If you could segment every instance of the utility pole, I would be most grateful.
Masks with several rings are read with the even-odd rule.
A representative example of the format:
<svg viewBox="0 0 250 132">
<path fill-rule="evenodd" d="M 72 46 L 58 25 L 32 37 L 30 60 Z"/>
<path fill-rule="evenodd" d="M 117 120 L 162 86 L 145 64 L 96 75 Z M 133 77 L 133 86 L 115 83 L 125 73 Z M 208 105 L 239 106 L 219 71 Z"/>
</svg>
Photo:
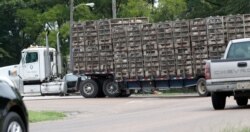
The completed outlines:
<svg viewBox="0 0 250 132">
<path fill-rule="evenodd" d="M 72 45 L 72 41 L 73 43 L 72 38 L 72 32 L 73 22 L 73 18 L 74 4 L 74 0 L 70 0 L 70 44 L 69 42 L 70 46 L 70 49 L 69 47 L 70 51 L 70 67 L 69 68 L 70 72 L 73 72 L 73 60 Z"/>
<path fill-rule="evenodd" d="M 118 17 L 116 15 L 116 0 L 112 0 L 112 14 L 113 18 L 114 18 Z"/>
</svg>

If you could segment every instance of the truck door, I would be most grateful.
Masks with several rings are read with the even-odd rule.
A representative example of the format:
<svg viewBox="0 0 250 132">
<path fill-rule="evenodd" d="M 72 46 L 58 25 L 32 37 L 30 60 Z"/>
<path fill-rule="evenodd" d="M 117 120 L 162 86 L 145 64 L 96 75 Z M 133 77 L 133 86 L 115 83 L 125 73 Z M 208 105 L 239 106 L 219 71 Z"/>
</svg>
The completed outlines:
<svg viewBox="0 0 250 132">
<path fill-rule="evenodd" d="M 34 52 L 28 51 L 30 52 L 27 52 L 22 61 L 21 72 L 22 76 L 21 76 L 26 83 L 26 81 L 29 82 L 40 81 L 40 74 L 39 59 L 38 52 Z"/>
</svg>

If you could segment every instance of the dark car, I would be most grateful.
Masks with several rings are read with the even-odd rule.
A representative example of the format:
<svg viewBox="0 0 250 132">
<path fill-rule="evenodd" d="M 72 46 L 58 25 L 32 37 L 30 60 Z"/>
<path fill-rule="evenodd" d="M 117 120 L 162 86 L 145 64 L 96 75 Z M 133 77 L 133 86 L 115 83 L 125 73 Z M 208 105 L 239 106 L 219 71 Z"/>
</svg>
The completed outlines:
<svg viewBox="0 0 250 132">
<path fill-rule="evenodd" d="M 0 79 L 0 132 L 28 132 L 28 114 L 26 108 L 24 104 L 21 96 L 15 87 L 8 82 L 11 82 L 7 79 Z"/>
</svg>

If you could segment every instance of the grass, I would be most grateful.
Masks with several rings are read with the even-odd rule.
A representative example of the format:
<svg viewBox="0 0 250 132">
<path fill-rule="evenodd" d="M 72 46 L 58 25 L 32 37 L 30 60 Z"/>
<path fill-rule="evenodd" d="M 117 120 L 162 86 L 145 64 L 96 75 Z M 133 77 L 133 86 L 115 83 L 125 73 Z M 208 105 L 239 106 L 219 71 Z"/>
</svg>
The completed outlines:
<svg viewBox="0 0 250 132">
<path fill-rule="evenodd" d="M 61 112 L 49 111 L 29 111 L 29 122 L 31 122 L 31 123 L 44 121 L 55 120 L 63 119 L 66 115 L 65 114 Z"/>
<path fill-rule="evenodd" d="M 250 127 L 240 127 L 236 128 L 232 127 L 227 128 L 223 129 L 223 131 L 221 132 L 250 132 Z"/>
</svg>

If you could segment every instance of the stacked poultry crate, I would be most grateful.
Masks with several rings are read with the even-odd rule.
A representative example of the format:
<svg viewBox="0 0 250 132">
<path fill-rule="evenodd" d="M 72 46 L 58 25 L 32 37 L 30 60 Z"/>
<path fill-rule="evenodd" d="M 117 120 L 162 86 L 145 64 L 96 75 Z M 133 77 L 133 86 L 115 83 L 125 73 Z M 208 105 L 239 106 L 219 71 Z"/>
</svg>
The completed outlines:
<svg viewBox="0 0 250 132">
<path fill-rule="evenodd" d="M 226 46 L 224 32 L 224 24 L 223 17 L 210 17 L 208 18 L 207 19 L 207 33 L 208 39 L 207 37 L 208 42 L 208 46 L 209 56 L 210 59 L 217 59 L 221 58 L 223 53 L 224 53 Z"/>
<path fill-rule="evenodd" d="M 200 75 L 204 74 L 205 62 L 206 59 L 208 59 L 208 55 L 207 38 L 207 32 L 206 19 L 192 19 L 194 20 L 190 20 L 190 29 L 191 43 L 192 49 L 193 65 L 193 69 L 194 75 Z"/>
<path fill-rule="evenodd" d="M 250 14 L 245 14 L 244 17 L 244 32 L 245 30 L 244 37 L 246 38 L 250 38 Z"/>
<path fill-rule="evenodd" d="M 141 29 L 139 25 L 131 25 L 126 27 L 127 37 L 128 55 L 129 66 L 130 72 L 130 79 L 140 79 L 144 77 L 143 64 L 142 44 L 141 39 Z"/>
<path fill-rule="evenodd" d="M 175 75 L 175 64 L 174 47 L 173 37 L 172 26 L 173 22 L 166 22 L 162 23 L 158 23 L 157 26 L 157 40 L 159 56 L 160 70 L 160 78 L 168 78 Z"/>
<path fill-rule="evenodd" d="M 148 18 L 144 17 L 136 17 L 134 18 L 121 18 L 111 19 L 111 28 L 118 26 L 122 26 L 126 27 L 124 26 L 134 25 L 138 25 L 142 24 L 147 23 L 149 22 Z"/>
<path fill-rule="evenodd" d="M 99 52 L 99 58 L 100 72 L 105 74 L 106 73 L 112 73 L 113 71 L 113 51 L 111 35 L 111 27 L 110 20 L 102 20 L 98 21 L 98 34 Z"/>
<path fill-rule="evenodd" d="M 77 72 L 82 71 L 86 68 L 84 61 L 85 61 L 84 52 L 85 54 L 84 49 L 84 24 L 80 23 L 77 23 L 73 25 L 72 34 L 72 47 L 74 51 L 73 52 L 73 57 L 74 63 L 76 64 L 75 66 L 74 64 L 73 71 Z"/>
<path fill-rule="evenodd" d="M 144 69 L 145 73 L 144 74 L 145 78 L 149 78 L 151 79 L 159 77 L 160 73 L 159 72 L 159 61 L 158 52 L 157 37 L 156 26 L 152 24 L 144 24 L 143 23 L 141 32 L 142 36 L 142 45 L 143 49 L 144 65 Z"/>
<path fill-rule="evenodd" d="M 99 72 L 100 67 L 99 66 L 99 52 L 98 35 L 98 30 L 97 21 L 87 21 L 85 24 L 85 42 L 84 46 L 85 52 L 85 63 L 86 67 L 85 70 L 85 74 Z"/>
<path fill-rule="evenodd" d="M 175 21 L 173 24 L 173 35 L 175 51 L 176 65 L 176 76 L 179 77 L 185 77 L 192 76 L 193 71 L 192 70 L 192 60 L 190 43 L 189 30 L 189 21 Z"/>
<path fill-rule="evenodd" d="M 115 77 L 117 81 L 127 79 L 129 78 L 129 74 L 128 57 L 128 49 L 127 42 L 126 31 L 124 27 L 122 26 L 118 26 L 113 28 L 112 29 L 112 38 L 114 53 L 114 59 Z"/>
<path fill-rule="evenodd" d="M 229 15 L 231 16 L 226 16 L 224 20 L 225 20 L 226 24 L 227 40 L 228 41 L 235 39 L 244 38 L 244 16 L 242 15 Z"/>
</svg>

